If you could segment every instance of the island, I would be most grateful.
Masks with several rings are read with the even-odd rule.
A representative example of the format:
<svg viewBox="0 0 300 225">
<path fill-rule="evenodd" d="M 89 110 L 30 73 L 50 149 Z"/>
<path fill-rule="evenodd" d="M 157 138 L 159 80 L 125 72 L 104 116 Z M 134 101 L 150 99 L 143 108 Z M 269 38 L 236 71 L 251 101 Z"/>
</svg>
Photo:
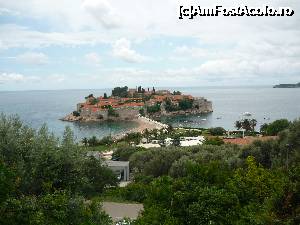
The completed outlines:
<svg viewBox="0 0 300 225">
<path fill-rule="evenodd" d="M 135 120 L 141 117 L 155 119 L 163 116 L 188 115 L 213 112 L 212 103 L 203 97 L 194 97 L 190 95 L 183 94 L 179 91 L 157 90 L 154 87 L 145 89 L 140 86 L 133 89 L 126 87 L 115 87 L 109 97 L 105 92 L 103 96 L 96 97 L 92 94 L 85 97 L 85 102 L 77 104 L 77 109 L 70 114 L 61 119 L 64 121 L 110 121 L 114 121 Z"/>
<path fill-rule="evenodd" d="M 300 88 L 300 82 L 296 84 L 282 84 L 276 85 L 272 88 Z"/>
</svg>

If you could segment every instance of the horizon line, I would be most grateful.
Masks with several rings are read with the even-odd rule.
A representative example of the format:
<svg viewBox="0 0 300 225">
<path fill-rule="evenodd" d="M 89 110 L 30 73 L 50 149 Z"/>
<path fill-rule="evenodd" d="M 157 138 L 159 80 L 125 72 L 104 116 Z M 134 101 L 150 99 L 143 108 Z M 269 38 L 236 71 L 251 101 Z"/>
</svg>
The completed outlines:
<svg viewBox="0 0 300 225">
<path fill-rule="evenodd" d="M 152 89 L 152 87 L 161 89 L 164 88 L 201 88 L 206 87 L 206 88 L 210 87 L 214 88 L 215 87 L 219 88 L 220 87 L 272 87 L 275 85 L 273 84 L 266 84 L 264 85 L 214 85 L 196 86 L 168 86 L 170 87 L 164 86 L 151 86 Z M 29 89 L 11 90 L 0 90 L 0 92 L 17 92 L 36 91 L 67 91 L 86 90 L 97 90 L 112 89 L 116 87 L 125 87 L 121 85 L 119 86 L 112 87 L 94 88 L 74 88 L 56 89 Z M 134 88 L 126 85 L 125 85 L 126 86 L 129 88 Z M 138 85 L 142 87 L 144 86 L 140 85 Z M 145 86 L 144 88 L 149 88 Z"/>
</svg>

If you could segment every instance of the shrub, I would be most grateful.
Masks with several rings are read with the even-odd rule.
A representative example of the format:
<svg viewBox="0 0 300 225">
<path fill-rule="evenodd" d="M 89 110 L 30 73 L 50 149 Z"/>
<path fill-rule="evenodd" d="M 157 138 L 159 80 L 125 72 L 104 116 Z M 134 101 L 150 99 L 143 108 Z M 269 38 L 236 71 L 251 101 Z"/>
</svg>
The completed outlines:
<svg viewBox="0 0 300 225">
<path fill-rule="evenodd" d="M 224 134 L 225 132 L 226 134 L 226 130 L 224 128 L 220 127 L 214 127 L 216 128 L 211 128 L 209 129 L 209 133 L 214 136 L 216 136 L 220 135 L 220 136 Z"/>
<path fill-rule="evenodd" d="M 204 144 L 209 145 L 216 145 L 220 146 L 220 145 L 224 144 L 224 142 L 221 138 L 217 137 L 213 137 L 215 138 L 206 139 L 204 143 Z"/>
<path fill-rule="evenodd" d="M 290 126 L 290 122 L 286 119 L 279 119 L 281 120 L 276 120 L 273 122 L 269 124 L 263 124 L 261 127 L 260 131 L 264 134 L 273 136 L 278 134 L 280 132 L 286 129 Z"/>
</svg>

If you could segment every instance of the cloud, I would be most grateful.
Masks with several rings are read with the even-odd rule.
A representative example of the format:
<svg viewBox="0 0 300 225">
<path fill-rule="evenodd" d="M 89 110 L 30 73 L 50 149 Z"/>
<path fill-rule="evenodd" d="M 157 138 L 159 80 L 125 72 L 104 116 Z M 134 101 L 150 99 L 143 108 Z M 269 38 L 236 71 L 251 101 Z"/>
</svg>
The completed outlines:
<svg viewBox="0 0 300 225">
<path fill-rule="evenodd" d="M 5 73 L 1 73 L 0 76 L 0 83 L 11 82 L 11 81 L 16 82 L 24 81 L 24 76 L 20 74 L 12 73 L 9 74 Z"/>
<path fill-rule="evenodd" d="M 179 5 L 200 4 L 191 0 L 151 0 L 131 0 L 130 2 L 121 0 L 45 0 L 41 1 L 33 0 L 22 1 L 16 0 L 1 1 L 2 13 L 8 14 L 19 13 L 18 18 L 14 21 L 10 18 L 11 24 L 0 24 L 0 51 L 8 55 L 2 58 L 3 62 L 2 68 L 8 67 L 3 58 L 12 56 L 9 49 L 16 48 L 28 49 L 35 52 L 42 51 L 46 53 L 47 49 L 39 49 L 56 47 L 63 52 L 65 46 L 72 47 L 79 50 L 73 56 L 82 60 L 82 52 L 88 48 L 90 53 L 83 57 L 93 64 L 99 64 L 101 58 L 95 53 L 105 44 L 112 45 L 112 51 L 109 60 L 102 60 L 101 67 L 83 69 L 88 71 L 77 70 L 78 74 L 85 73 L 105 74 L 105 81 L 131 83 L 139 82 L 148 83 L 158 81 L 165 85 L 200 85 L 212 82 L 218 83 L 227 82 L 236 84 L 251 81 L 258 83 L 268 82 L 272 79 L 288 82 L 299 78 L 300 46 L 299 5 L 296 0 L 290 1 L 283 0 L 269 1 L 270 6 L 292 6 L 296 13 L 291 17 L 202 17 L 195 20 L 178 20 Z M 262 6 L 261 0 L 244 0 L 241 5 Z M 117 65 L 116 58 L 128 62 L 123 68 L 111 69 Z M 206 6 L 213 6 L 217 1 L 201 0 L 201 5 Z M 233 6 L 237 3 L 232 0 L 225 0 L 221 2 L 225 6 Z M 151 59 L 151 63 L 142 64 L 150 59 L 144 55 L 158 55 L 158 57 Z M 69 73 L 73 75 L 71 69 L 64 67 L 62 71 L 57 72 Z M 87 77 L 77 81 L 80 85 Z M 65 75 L 65 81 L 73 78 Z M 134 44 L 139 41 L 138 49 Z M 62 60 L 62 64 L 71 59 Z M 21 23 L 20 16 L 25 18 Z M 103 80 L 104 76 L 96 75 Z M 20 71 L 27 71 L 22 67 Z M 45 74 L 53 72 L 45 71 Z M 137 65 L 132 63 L 142 63 Z M 163 58 L 162 62 L 158 61 Z"/>
<path fill-rule="evenodd" d="M 28 52 L 21 54 L 16 57 L 17 61 L 18 61 L 25 64 L 36 65 L 43 65 L 49 63 L 49 59 L 48 56 L 43 53 L 39 52 Z"/>
<path fill-rule="evenodd" d="M 5 8 L 0 8 L 0 16 L 5 15 L 18 16 L 21 14 L 19 12 L 15 11 Z"/>
<path fill-rule="evenodd" d="M 66 81 L 66 76 L 62 74 L 54 74 L 52 75 L 46 76 L 45 80 L 50 81 L 48 82 L 61 83 L 65 81 Z"/>
<path fill-rule="evenodd" d="M 39 78 L 35 76 L 25 76 L 21 74 L 15 73 L 0 73 L 0 83 L 17 82 L 15 83 L 22 82 L 31 81 L 35 81 L 39 80 Z"/>
<path fill-rule="evenodd" d="M 86 54 L 84 57 L 86 61 L 90 64 L 95 65 L 100 65 L 101 61 L 101 60 L 100 56 L 96 53 L 95 52 L 91 52 L 91 53 Z"/>
<path fill-rule="evenodd" d="M 105 37 L 94 31 L 70 32 L 72 33 L 62 32 L 44 32 L 33 30 L 27 27 L 11 24 L 0 24 L 0 39 L 3 45 L 6 49 L 11 48 L 37 48 L 55 46 L 70 46 L 93 45 L 101 43 L 110 43 L 109 38 Z"/>
<path fill-rule="evenodd" d="M 117 58 L 124 60 L 125 62 L 132 63 L 140 63 L 146 60 L 146 57 L 145 57 L 141 55 L 131 48 L 131 42 L 128 40 L 124 38 L 122 38 L 118 40 L 113 44 L 113 50 L 112 54 Z"/>
<path fill-rule="evenodd" d="M 110 4 L 107 0 L 84 0 L 81 6 L 84 9 L 95 19 L 104 27 L 108 29 L 116 28 L 120 26 L 120 21 L 118 21 L 117 16 L 117 15 L 114 11 L 114 10 Z"/>
</svg>

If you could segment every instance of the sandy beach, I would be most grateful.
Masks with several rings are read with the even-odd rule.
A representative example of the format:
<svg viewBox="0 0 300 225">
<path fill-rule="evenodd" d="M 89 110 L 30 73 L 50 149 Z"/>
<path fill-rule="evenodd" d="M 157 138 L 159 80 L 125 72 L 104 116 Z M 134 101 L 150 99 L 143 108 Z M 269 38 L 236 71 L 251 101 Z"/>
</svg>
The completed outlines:
<svg viewBox="0 0 300 225">
<path fill-rule="evenodd" d="M 126 134 L 131 133 L 141 133 L 146 129 L 150 131 L 156 129 L 161 130 L 159 129 L 168 128 L 168 125 L 164 124 L 159 122 L 145 117 L 139 116 L 137 119 L 133 120 L 132 121 L 138 124 L 138 126 L 126 132 L 121 133 L 114 136 L 115 139 L 120 139 L 126 135 Z"/>
</svg>

